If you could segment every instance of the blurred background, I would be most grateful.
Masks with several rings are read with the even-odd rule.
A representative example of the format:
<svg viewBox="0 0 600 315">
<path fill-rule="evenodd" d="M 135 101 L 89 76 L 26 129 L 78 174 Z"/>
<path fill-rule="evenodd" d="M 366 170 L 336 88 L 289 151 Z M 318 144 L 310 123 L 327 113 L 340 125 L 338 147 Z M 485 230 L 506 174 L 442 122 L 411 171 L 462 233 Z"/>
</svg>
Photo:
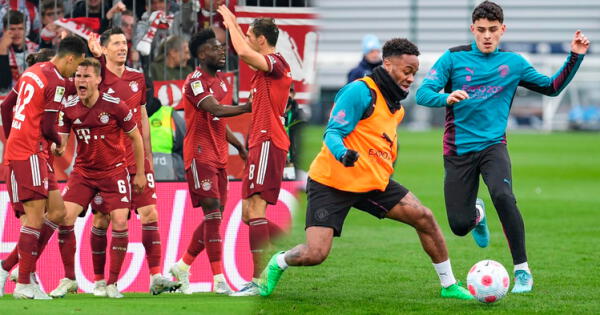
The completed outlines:
<svg viewBox="0 0 600 315">
<path fill-rule="evenodd" d="M 363 39 L 370 34 L 379 40 L 380 45 L 392 37 L 405 37 L 416 43 L 420 50 L 420 69 L 408 99 L 403 104 L 408 107 L 407 116 L 401 127 L 420 130 L 443 125 L 444 109 L 430 109 L 415 105 L 415 94 L 424 76 L 438 57 L 448 48 L 468 43 L 473 39 L 469 29 L 473 7 L 483 1 L 469 0 L 370 0 L 315 0 L 314 4 L 320 16 L 320 37 L 317 64 L 317 84 L 319 88 L 315 90 L 314 101 L 310 109 L 310 122 L 317 124 L 325 123 L 337 90 L 347 82 L 349 72 L 358 65 L 370 48 L 378 46 Z M 501 48 L 522 53 L 541 73 L 551 76 L 562 66 L 569 50 L 569 45 L 575 31 L 580 28 L 592 41 L 590 50 L 574 79 L 561 95 L 551 98 L 519 88 L 512 107 L 509 129 L 517 128 L 543 130 L 600 130 L 600 46 L 597 41 L 600 37 L 600 1 L 592 0 L 571 1 L 553 0 L 497 0 L 504 10 L 506 30 L 501 42 Z"/>
</svg>

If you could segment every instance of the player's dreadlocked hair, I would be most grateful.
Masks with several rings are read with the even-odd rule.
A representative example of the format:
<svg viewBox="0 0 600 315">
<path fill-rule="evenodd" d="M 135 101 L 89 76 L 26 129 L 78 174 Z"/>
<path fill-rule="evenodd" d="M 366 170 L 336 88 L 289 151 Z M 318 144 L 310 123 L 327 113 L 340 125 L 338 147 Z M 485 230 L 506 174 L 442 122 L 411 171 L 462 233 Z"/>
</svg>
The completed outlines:
<svg viewBox="0 0 600 315">
<path fill-rule="evenodd" d="M 390 57 L 397 56 L 406 55 L 404 54 L 419 56 L 420 53 L 416 45 L 411 42 L 405 38 L 394 38 L 385 42 L 385 43 L 382 49 L 382 55 L 383 59 Z"/>
<path fill-rule="evenodd" d="M 472 23 L 480 19 L 486 19 L 489 21 L 498 21 L 503 24 L 503 9 L 497 4 L 491 1 L 484 1 L 475 8 L 472 14 Z"/>
<path fill-rule="evenodd" d="M 36 53 L 31 54 L 27 56 L 26 61 L 28 67 L 40 62 L 45 62 L 51 60 L 54 55 L 55 55 L 55 51 L 52 49 L 46 48 L 42 48 Z"/>
<path fill-rule="evenodd" d="M 193 35 L 188 45 L 189 45 L 189 50 L 193 57 L 197 57 L 199 48 L 203 45 L 208 41 L 215 38 L 215 34 L 213 30 L 211 29 L 204 29 L 199 32 Z"/>
</svg>

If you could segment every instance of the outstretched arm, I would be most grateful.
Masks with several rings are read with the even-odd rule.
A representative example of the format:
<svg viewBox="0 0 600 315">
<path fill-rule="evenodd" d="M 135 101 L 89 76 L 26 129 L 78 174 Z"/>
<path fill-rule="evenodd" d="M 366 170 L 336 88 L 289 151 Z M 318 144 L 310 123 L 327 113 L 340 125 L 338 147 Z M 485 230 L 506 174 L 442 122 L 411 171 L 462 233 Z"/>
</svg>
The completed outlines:
<svg viewBox="0 0 600 315">
<path fill-rule="evenodd" d="M 551 77 L 545 75 L 538 72 L 530 63 L 523 58 L 524 68 L 519 85 L 539 93 L 550 96 L 557 96 L 567 86 L 574 76 L 578 69 L 590 44 L 589 40 L 579 29 L 575 34 L 571 44 L 571 51 L 562 67 Z"/>
<path fill-rule="evenodd" d="M 440 90 L 445 89 L 451 74 L 452 67 L 451 52 L 447 50 L 436 62 L 428 73 L 417 91 L 416 98 L 417 104 L 429 107 L 443 107 L 447 105 L 452 105 L 463 100 L 468 98 L 468 94 L 464 90 L 446 91 L 440 94 Z"/>
<path fill-rule="evenodd" d="M 223 17 L 223 22 L 225 26 L 229 31 L 232 43 L 237 54 L 245 63 L 258 70 L 266 72 L 270 70 L 269 65 L 265 59 L 265 57 L 251 48 L 246 41 L 245 37 L 246 37 L 236 20 L 236 16 L 229 10 L 226 5 L 221 5 L 217 10 Z"/>
<path fill-rule="evenodd" d="M 227 117 L 236 116 L 242 114 L 247 113 L 251 111 L 250 105 L 248 103 L 243 105 L 235 106 L 224 106 L 218 103 L 218 101 L 211 95 L 210 95 L 201 100 L 197 107 L 212 114 L 217 117 Z"/>
</svg>

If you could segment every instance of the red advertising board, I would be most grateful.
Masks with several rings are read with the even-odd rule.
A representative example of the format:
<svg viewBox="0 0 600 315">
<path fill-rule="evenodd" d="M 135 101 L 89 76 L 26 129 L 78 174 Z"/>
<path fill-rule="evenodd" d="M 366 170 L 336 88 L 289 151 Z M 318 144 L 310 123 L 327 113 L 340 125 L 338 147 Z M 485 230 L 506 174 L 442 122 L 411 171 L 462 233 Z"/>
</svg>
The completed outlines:
<svg viewBox="0 0 600 315">
<path fill-rule="evenodd" d="M 168 268 L 182 256 L 188 245 L 195 229 L 203 217 L 202 210 L 191 206 L 186 183 L 172 183 L 158 182 L 157 187 L 159 220 L 162 248 L 162 273 L 168 276 Z M 241 221 L 241 182 L 230 182 L 229 187 L 229 200 L 224 211 L 221 232 L 223 243 L 223 272 L 231 287 L 237 289 L 252 278 L 252 262 L 248 238 L 248 226 Z M 148 292 L 149 288 L 148 270 L 144 248 L 141 242 L 141 225 L 138 217 L 133 216 L 129 222 L 129 246 L 118 284 L 120 290 L 126 292 Z M 92 217 L 89 210 L 85 218 L 79 218 L 75 226 L 75 232 L 78 243 L 75 266 L 77 280 L 81 291 L 90 293 L 93 288 L 93 272 L 90 247 L 90 233 Z M 6 257 L 18 240 L 20 225 L 11 208 L 5 184 L 0 184 L 0 259 Z M 64 274 L 55 234 L 50 240 L 46 249 L 37 264 L 38 273 L 42 287 L 48 292 L 56 287 Z M 293 210 L 297 202 L 295 195 L 299 182 L 283 182 L 278 204 L 267 208 L 267 218 L 286 231 L 290 227 Z M 206 253 L 203 251 L 192 266 L 190 280 L 192 290 L 198 292 L 210 291 L 212 287 L 212 274 Z M 13 291 L 14 284 L 8 283 L 6 289 L 7 294 Z"/>
</svg>

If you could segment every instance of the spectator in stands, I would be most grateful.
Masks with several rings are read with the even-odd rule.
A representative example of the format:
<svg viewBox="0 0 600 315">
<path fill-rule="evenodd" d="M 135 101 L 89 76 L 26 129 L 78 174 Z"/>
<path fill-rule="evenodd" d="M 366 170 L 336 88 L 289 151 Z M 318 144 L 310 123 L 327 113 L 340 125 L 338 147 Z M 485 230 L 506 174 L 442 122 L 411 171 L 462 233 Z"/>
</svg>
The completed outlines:
<svg viewBox="0 0 600 315">
<path fill-rule="evenodd" d="M 57 48 L 60 37 L 61 28 L 52 22 L 58 19 L 64 18 L 64 6 L 62 1 L 44 0 L 41 5 L 40 9 L 42 25 L 42 30 L 40 34 L 40 48 Z"/>
<path fill-rule="evenodd" d="M 71 17 L 89 17 L 96 18 L 100 19 L 100 28 L 99 33 L 103 32 L 111 26 L 111 19 L 118 13 L 123 12 L 127 9 L 125 5 L 120 1 L 116 3 L 111 7 L 112 1 L 104 0 L 87 0 L 75 2 L 73 9 Z M 102 4 L 105 6 L 102 9 Z"/>
<path fill-rule="evenodd" d="M 120 26 L 127 40 L 128 44 L 128 55 L 126 65 L 129 67 L 136 69 L 141 69 L 141 64 L 139 52 L 133 47 L 133 42 L 134 30 L 136 22 L 136 19 L 133 12 L 129 10 L 127 10 L 121 13 Z"/>
<path fill-rule="evenodd" d="M 155 55 L 150 56 L 151 52 L 158 53 L 156 48 L 169 36 L 174 35 L 178 35 L 188 40 L 195 29 L 196 17 L 193 6 L 193 0 L 182 0 L 180 7 L 176 2 L 166 2 L 163 0 L 150 0 L 150 6 L 137 24 L 135 31 L 133 40 L 134 46 L 142 56 L 149 56 L 151 60 Z M 145 58 L 142 60 L 148 65 L 149 59 Z"/>
<path fill-rule="evenodd" d="M 27 68 L 26 59 L 28 55 L 38 51 L 38 45 L 25 37 L 25 15 L 18 11 L 10 10 L 2 19 L 2 23 L 4 31 L 0 40 L 0 73 L 4 74 L 0 76 L 0 91 L 7 92 L 18 79 L 23 71 Z M 12 75 L 5 75 L 10 73 Z"/>
<path fill-rule="evenodd" d="M 362 42 L 362 46 L 363 58 L 359 64 L 348 73 L 348 83 L 365 76 L 371 74 L 373 69 L 378 66 L 382 64 L 381 49 L 381 44 L 377 36 L 370 34 L 364 36 Z"/>
<path fill-rule="evenodd" d="M 10 10 L 18 11 L 24 14 L 25 26 L 25 35 L 33 42 L 39 42 L 39 35 L 41 30 L 41 26 L 38 7 L 39 0 L 22 0 L 20 1 L 0 1 L 0 19 L 2 19 L 7 13 Z M 0 25 L 0 32 L 4 29 L 2 25 Z"/>
<path fill-rule="evenodd" d="M 181 80 L 185 79 L 187 75 L 193 71 L 192 67 L 187 64 L 190 59 L 190 52 L 188 46 L 188 42 L 179 36 L 171 36 L 159 47 L 157 56 L 150 66 L 150 73 L 153 80 L 163 81 L 168 80 Z"/>
</svg>

